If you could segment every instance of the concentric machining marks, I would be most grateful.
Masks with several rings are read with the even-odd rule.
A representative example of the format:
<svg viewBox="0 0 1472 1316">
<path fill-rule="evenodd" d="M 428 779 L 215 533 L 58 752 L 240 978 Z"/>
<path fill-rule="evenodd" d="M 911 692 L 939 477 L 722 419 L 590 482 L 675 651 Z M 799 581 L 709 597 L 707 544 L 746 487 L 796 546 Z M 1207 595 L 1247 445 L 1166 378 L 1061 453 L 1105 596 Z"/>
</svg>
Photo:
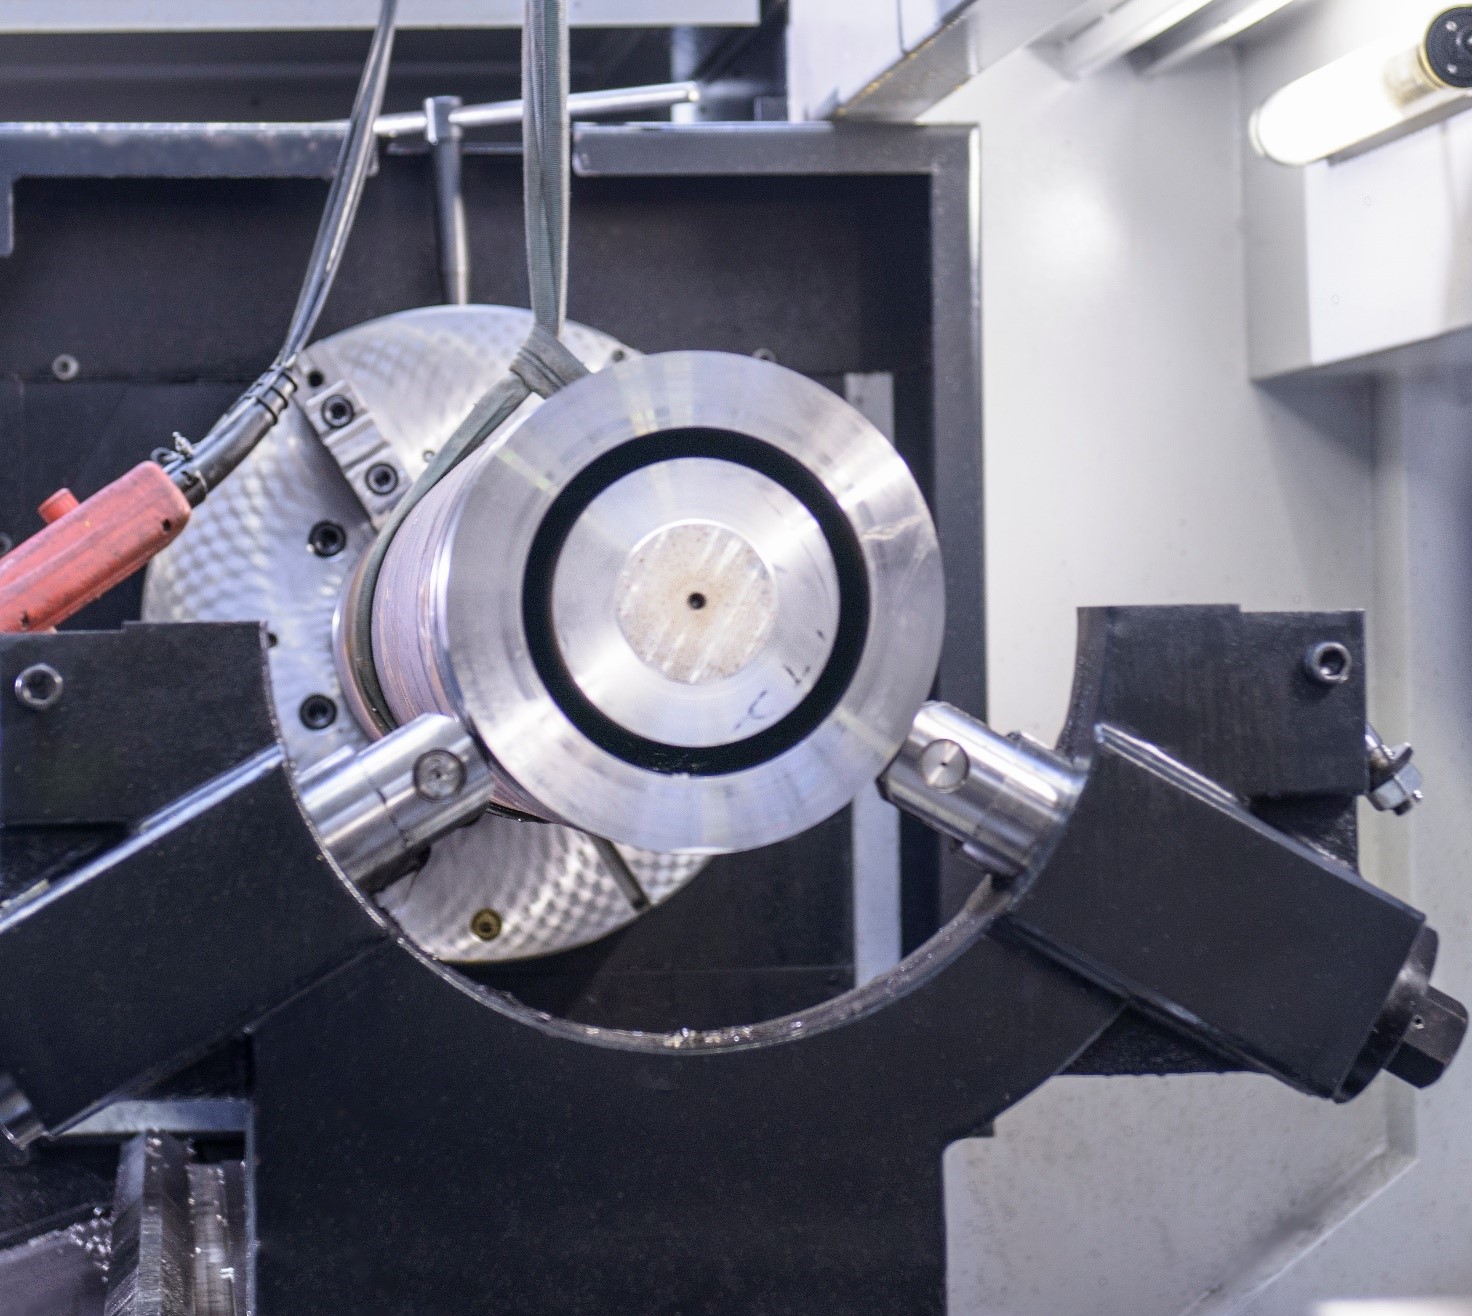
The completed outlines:
<svg viewBox="0 0 1472 1316">
<path fill-rule="evenodd" d="M 831 817 L 880 774 L 899 750 L 934 680 L 943 632 L 943 583 L 937 538 L 921 492 L 896 451 L 862 415 L 820 385 L 772 363 L 721 353 L 676 352 L 621 362 L 559 391 L 518 428 L 463 463 L 414 509 L 387 558 L 374 601 L 374 649 L 386 696 L 400 722 L 431 711 L 460 717 L 491 755 L 507 801 L 621 843 L 659 851 L 735 852 L 779 842 Z"/>
</svg>

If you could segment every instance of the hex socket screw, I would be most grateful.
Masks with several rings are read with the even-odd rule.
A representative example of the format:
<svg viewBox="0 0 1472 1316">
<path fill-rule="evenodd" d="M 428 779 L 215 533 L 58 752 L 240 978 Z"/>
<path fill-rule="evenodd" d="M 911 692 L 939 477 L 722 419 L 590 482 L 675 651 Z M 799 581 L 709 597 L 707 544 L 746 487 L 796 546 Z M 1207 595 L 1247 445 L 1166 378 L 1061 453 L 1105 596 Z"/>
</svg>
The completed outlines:
<svg viewBox="0 0 1472 1316">
<path fill-rule="evenodd" d="M 322 420 L 333 429 L 345 427 L 354 418 L 355 409 L 351 400 L 343 394 L 334 394 L 323 402 L 321 409 Z"/>
<path fill-rule="evenodd" d="M 299 708 L 299 719 L 308 730 L 324 730 L 335 722 L 338 711 L 336 702 L 328 696 L 318 693 L 307 696 L 302 702 Z"/>
<path fill-rule="evenodd" d="M 1332 686 L 1344 684 L 1349 680 L 1353 669 L 1353 658 L 1348 648 L 1338 641 L 1325 641 L 1313 645 L 1305 652 L 1302 663 L 1305 674 L 1317 684 Z"/>
<path fill-rule="evenodd" d="M 399 485 L 399 475 L 394 466 L 387 462 L 378 462 L 371 465 L 365 473 L 365 483 L 371 493 L 382 496 L 392 493 Z"/>
<path fill-rule="evenodd" d="M 430 749 L 418 758 L 413 767 L 413 779 L 416 792 L 426 801 L 437 802 L 453 799 L 463 789 L 466 779 L 465 766 L 456 755 L 444 748 Z"/>
<path fill-rule="evenodd" d="M 345 549 L 347 542 L 347 534 L 343 526 L 333 521 L 325 520 L 318 522 L 312 527 L 308 537 L 308 546 L 316 556 L 324 558 L 335 557 Z"/>
<path fill-rule="evenodd" d="M 24 706 L 35 711 L 46 711 L 55 705 L 61 698 L 64 688 L 64 679 L 55 668 L 45 663 L 36 663 L 25 668 L 15 679 L 13 687 L 16 699 Z"/>
</svg>

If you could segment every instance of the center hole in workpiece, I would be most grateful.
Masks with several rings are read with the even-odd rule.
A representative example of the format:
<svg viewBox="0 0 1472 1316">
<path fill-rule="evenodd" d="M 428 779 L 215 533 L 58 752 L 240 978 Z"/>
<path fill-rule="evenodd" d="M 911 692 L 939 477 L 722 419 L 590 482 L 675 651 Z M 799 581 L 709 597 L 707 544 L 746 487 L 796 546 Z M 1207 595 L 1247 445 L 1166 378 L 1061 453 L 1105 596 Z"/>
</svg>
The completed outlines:
<svg viewBox="0 0 1472 1316">
<path fill-rule="evenodd" d="M 693 610 L 698 611 L 704 608 L 707 603 L 707 598 L 703 593 L 697 592 L 692 592 L 687 599 L 688 606 Z"/>
</svg>

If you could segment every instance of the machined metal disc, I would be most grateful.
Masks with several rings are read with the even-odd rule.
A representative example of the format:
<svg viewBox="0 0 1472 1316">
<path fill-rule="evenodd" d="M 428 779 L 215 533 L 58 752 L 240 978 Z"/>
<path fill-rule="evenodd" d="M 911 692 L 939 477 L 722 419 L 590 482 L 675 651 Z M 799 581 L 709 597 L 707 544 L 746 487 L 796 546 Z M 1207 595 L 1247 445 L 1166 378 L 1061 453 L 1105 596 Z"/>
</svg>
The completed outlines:
<svg viewBox="0 0 1472 1316">
<path fill-rule="evenodd" d="M 812 691 L 831 654 L 838 626 L 839 586 L 833 559 L 818 522 L 795 496 L 771 478 L 735 462 L 686 457 L 649 465 L 623 476 L 597 496 L 574 523 L 560 552 L 552 584 L 552 616 L 559 652 L 575 684 L 594 705 L 622 728 L 654 741 L 680 746 L 717 746 L 779 722 Z"/>
<path fill-rule="evenodd" d="M 651 850 L 719 852 L 755 848 L 793 835 L 833 815 L 879 774 L 898 750 L 935 676 L 943 629 L 943 586 L 938 544 L 924 500 L 904 462 L 867 419 L 823 387 L 777 365 L 727 354 L 682 352 L 624 361 L 560 391 L 519 427 L 459 467 L 417 507 L 388 557 L 375 600 L 375 653 L 386 694 L 399 720 L 437 709 L 464 717 L 493 756 L 499 773 L 543 813 L 604 837 Z"/>
<path fill-rule="evenodd" d="M 530 313 L 515 308 L 446 306 L 404 312 L 351 328 L 311 347 L 303 359 L 304 388 L 285 417 L 234 475 L 196 511 L 183 535 L 150 565 L 143 614 L 149 620 L 264 620 L 274 641 L 270 654 L 271 677 L 281 732 L 299 774 L 343 746 L 364 747 L 370 739 L 352 716 L 334 664 L 332 620 L 346 580 L 374 535 L 364 498 L 373 494 L 351 482 L 319 432 L 335 398 L 350 397 L 356 411 L 350 425 L 371 427 L 382 439 L 405 487 L 485 391 L 501 377 L 530 325 Z M 541 955 L 587 943 L 627 923 L 636 914 L 586 835 L 565 827 L 488 817 L 437 844 L 426 866 L 379 896 L 410 937 L 431 955 L 450 960 L 492 961 Z M 623 855 L 654 904 L 672 894 L 698 871 L 703 860 L 624 848 Z M 593 371 L 633 353 L 607 336 L 571 323 L 563 339 Z M 508 426 L 535 412 L 533 401 Z"/>
</svg>

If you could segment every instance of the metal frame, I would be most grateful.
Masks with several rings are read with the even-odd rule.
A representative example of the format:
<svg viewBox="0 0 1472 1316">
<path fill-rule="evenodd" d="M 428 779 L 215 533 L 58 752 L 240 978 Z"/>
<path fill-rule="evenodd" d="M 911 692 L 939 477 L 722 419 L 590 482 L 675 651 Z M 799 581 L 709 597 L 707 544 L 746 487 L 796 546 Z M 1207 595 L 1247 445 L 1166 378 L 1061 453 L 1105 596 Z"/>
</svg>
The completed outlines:
<svg viewBox="0 0 1472 1316">
<path fill-rule="evenodd" d="M 306 7 L 289 0 L 212 0 L 206 5 L 190 0 L 71 0 L 63 7 L 46 0 L 8 0 L 0 20 L 0 33 L 62 32 L 188 32 L 207 31 L 371 29 L 373 9 L 359 0 L 318 0 Z M 759 0 L 582 0 L 570 16 L 572 26 L 751 25 L 759 21 Z M 413 0 L 403 6 L 402 27 L 518 27 L 523 13 L 519 0 Z"/>
<path fill-rule="evenodd" d="M 106 766 L 148 779 L 198 740 L 203 660 L 178 662 L 177 644 L 234 653 L 237 715 L 260 749 L 159 812 L 128 841 L 6 910 L 0 987 L 39 1006 L 0 1022 L 0 1053 L 35 1124 L 62 1130 L 100 1101 L 240 1027 L 252 1033 L 254 1112 L 247 1134 L 260 1246 L 260 1310 L 309 1313 L 397 1305 L 446 1313 L 479 1310 L 491 1288 L 505 1311 L 656 1309 L 938 1311 L 944 1302 L 943 1147 L 980 1129 L 1072 1060 L 1137 1001 L 1217 1049 L 1189 1067 L 1229 1068 L 1237 1055 L 1311 1092 L 1351 1095 L 1341 1073 L 1372 1023 L 1368 1076 L 1411 1019 L 1392 994 L 1398 1027 L 1380 1029 L 1385 994 L 1421 918 L 1324 856 L 1354 859 L 1353 802 L 1365 786 L 1363 629 L 1358 613 L 1245 615 L 1232 608 L 1103 609 L 1085 615 L 1072 712 L 1061 748 L 1072 757 L 1095 745 L 1089 785 L 1062 835 L 1007 904 L 984 891 L 917 955 L 862 989 L 793 1016 L 747 1027 L 653 1035 L 555 1020 L 423 960 L 346 889 L 305 823 L 274 735 L 263 650 L 253 626 L 145 626 L 130 632 L 5 637 L 0 678 L 45 659 L 67 674 L 67 697 L 50 712 L 0 703 L 7 733 L 31 723 L 57 747 L 48 760 L 6 734 L 7 768 L 52 761 L 65 777 L 102 737 L 55 728 L 116 716 L 100 672 L 132 641 L 134 686 L 175 670 L 171 699 L 136 750 Z M 1328 635 L 1348 650 L 1354 677 L 1330 689 L 1305 677 L 1301 655 Z M 1168 815 L 1139 792 L 1176 801 L 1158 833 L 1118 828 L 1121 817 Z M 1166 911 L 1174 929 L 1160 942 L 1131 926 Z M 1253 991 L 1240 989 L 1241 946 L 1255 945 Z M 1352 970 L 1323 977 L 1323 939 Z M 1103 892 L 1128 893 L 1102 925 Z M 86 972 L 58 971 L 58 946 Z"/>
<path fill-rule="evenodd" d="M 946 641 L 936 694 L 982 717 L 986 713 L 979 246 L 979 173 L 977 132 L 972 128 L 768 123 L 741 124 L 580 126 L 574 130 L 574 170 L 583 178 L 667 175 L 907 175 L 925 178 L 930 192 L 932 504 L 948 569 Z M 97 124 L 0 124 L 0 257 L 13 251 L 13 182 L 24 177 L 164 178 L 326 178 L 332 174 L 343 128 L 337 123 L 142 125 L 99 132 Z"/>
<path fill-rule="evenodd" d="M 0 256 L 9 256 L 14 248 L 13 184 L 20 178 L 330 178 L 335 169 L 344 131 L 343 123 L 283 123 L 106 125 L 89 123 L 0 123 Z"/>
</svg>

